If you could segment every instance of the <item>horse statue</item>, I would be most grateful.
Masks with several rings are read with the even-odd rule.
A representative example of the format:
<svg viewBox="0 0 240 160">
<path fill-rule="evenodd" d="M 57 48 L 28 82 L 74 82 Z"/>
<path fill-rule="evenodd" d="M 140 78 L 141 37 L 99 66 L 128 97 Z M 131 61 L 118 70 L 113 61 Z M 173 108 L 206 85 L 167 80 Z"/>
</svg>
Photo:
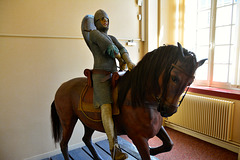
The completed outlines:
<svg viewBox="0 0 240 160">
<path fill-rule="evenodd" d="M 160 47 L 145 55 L 132 71 L 128 71 L 122 76 L 121 76 L 113 89 L 114 96 L 114 105 L 118 106 L 119 110 L 119 114 L 113 116 L 115 127 L 118 135 L 127 135 L 132 141 L 137 148 L 142 159 L 145 160 L 150 160 L 150 155 L 155 155 L 160 153 L 169 151 L 172 149 L 173 143 L 162 125 L 163 117 L 168 117 L 176 113 L 179 106 L 179 99 L 186 87 L 193 83 L 195 70 L 204 63 L 206 59 L 197 62 L 196 59 L 195 54 L 185 49 L 178 43 L 178 46 L 170 45 Z M 95 159 L 99 160 L 102 159 L 97 152 L 92 144 L 91 138 L 94 131 L 105 132 L 100 117 L 100 113 L 98 112 L 89 113 L 79 109 L 79 104 L 85 95 L 85 99 L 92 99 L 92 94 L 85 90 L 87 85 L 90 90 L 91 86 L 91 79 L 87 79 L 86 77 L 80 77 L 68 81 L 62 84 L 56 93 L 55 98 L 51 106 L 51 115 L 53 136 L 55 143 L 60 142 L 61 150 L 65 160 L 69 160 L 68 149 L 68 143 L 78 119 L 82 122 L 85 130 L 84 135 L 82 139 L 91 152 Z M 148 140 L 156 135 L 164 143 L 160 146 L 155 148 L 149 148 Z"/>
</svg>

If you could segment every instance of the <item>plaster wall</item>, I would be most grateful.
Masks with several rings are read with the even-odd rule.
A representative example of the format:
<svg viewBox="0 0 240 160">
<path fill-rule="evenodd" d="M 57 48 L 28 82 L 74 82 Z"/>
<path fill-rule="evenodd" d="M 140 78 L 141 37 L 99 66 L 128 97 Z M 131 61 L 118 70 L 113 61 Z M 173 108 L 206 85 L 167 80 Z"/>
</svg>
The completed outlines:
<svg viewBox="0 0 240 160">
<path fill-rule="evenodd" d="M 45 154 L 60 149 L 55 147 L 51 134 L 50 111 L 50 107 L 57 89 L 63 82 L 76 77 L 83 76 L 83 72 L 85 68 L 92 68 L 93 60 L 91 53 L 84 41 L 81 34 L 80 25 L 83 17 L 87 14 L 94 14 L 97 9 L 103 9 L 107 12 L 110 18 L 110 28 L 109 33 L 118 38 L 124 46 L 127 40 L 135 40 L 136 46 L 126 46 L 134 62 L 138 62 L 140 53 L 139 26 L 137 15 L 139 9 L 135 1 L 123 0 L 87 0 L 89 1 L 81 0 L 21 0 L 1 0 L 0 5 L 0 106 L 0 159 L 9 159 L 13 160 L 26 159 L 35 159 L 30 157 L 41 155 L 43 159 Z M 78 122 L 70 142 L 70 146 L 76 145 L 82 143 L 83 129 L 82 124 Z M 104 134 L 97 132 L 93 136 L 95 140 L 106 135 Z"/>
</svg>

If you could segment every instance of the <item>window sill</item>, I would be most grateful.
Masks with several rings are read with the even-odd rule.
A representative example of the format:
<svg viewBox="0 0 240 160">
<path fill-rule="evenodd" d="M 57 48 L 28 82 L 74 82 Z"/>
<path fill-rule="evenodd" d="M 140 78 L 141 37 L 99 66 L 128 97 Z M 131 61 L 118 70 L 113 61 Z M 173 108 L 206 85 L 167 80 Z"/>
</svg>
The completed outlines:
<svg viewBox="0 0 240 160">
<path fill-rule="evenodd" d="M 190 92 L 202 94 L 213 96 L 221 97 L 230 99 L 239 100 L 240 100 L 240 90 L 234 90 L 226 89 L 216 88 L 210 87 L 200 86 L 192 85 L 194 86 L 190 86 L 189 91 Z"/>
</svg>

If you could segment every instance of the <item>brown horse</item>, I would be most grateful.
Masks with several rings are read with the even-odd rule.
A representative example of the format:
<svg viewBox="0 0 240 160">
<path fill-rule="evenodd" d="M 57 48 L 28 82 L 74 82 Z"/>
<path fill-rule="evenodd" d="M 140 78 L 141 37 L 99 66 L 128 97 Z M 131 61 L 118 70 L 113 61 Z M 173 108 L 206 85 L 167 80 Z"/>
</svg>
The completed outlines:
<svg viewBox="0 0 240 160">
<path fill-rule="evenodd" d="M 162 117 L 168 117 L 175 113 L 179 105 L 179 98 L 187 86 L 188 86 L 193 82 L 195 70 L 204 63 L 206 59 L 197 62 L 194 53 L 188 51 L 182 48 L 180 44 L 177 46 L 163 46 L 151 52 L 147 53 L 134 69 L 130 72 L 127 72 L 119 81 L 116 88 L 118 95 L 117 104 L 120 109 L 120 114 L 113 117 L 116 130 L 118 135 L 126 134 L 131 139 L 138 150 L 142 159 L 145 160 L 150 160 L 150 154 L 155 155 L 159 153 L 170 151 L 173 145 L 173 143 L 162 125 L 163 119 Z M 56 94 L 54 102 L 52 104 L 51 111 L 53 135 L 55 143 L 61 141 L 60 145 L 63 156 L 67 160 L 69 159 L 68 152 L 68 142 L 72 134 L 75 125 L 78 119 L 84 124 L 85 133 L 82 139 L 91 152 L 95 159 L 101 159 L 92 144 L 91 137 L 95 130 L 105 132 L 101 121 L 93 121 L 88 119 L 78 107 L 81 93 L 87 83 L 87 79 L 82 77 L 80 78 L 73 79 L 61 85 Z M 149 149 L 148 140 L 156 135 L 163 141 L 162 146 Z"/>
</svg>

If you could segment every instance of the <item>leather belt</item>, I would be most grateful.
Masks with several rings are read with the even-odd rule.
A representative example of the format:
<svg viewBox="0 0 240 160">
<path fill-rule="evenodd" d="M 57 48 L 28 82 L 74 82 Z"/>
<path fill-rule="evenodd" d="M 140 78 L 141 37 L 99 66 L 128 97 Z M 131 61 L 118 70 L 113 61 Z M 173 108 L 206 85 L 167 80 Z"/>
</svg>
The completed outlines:
<svg viewBox="0 0 240 160">
<path fill-rule="evenodd" d="M 92 74 L 102 74 L 106 76 L 100 81 L 103 82 L 104 82 L 110 79 L 111 79 L 112 75 L 112 72 L 107 71 L 105 70 L 97 69 L 93 69 L 92 72 Z"/>
<path fill-rule="evenodd" d="M 113 73 L 105 70 L 97 69 L 93 69 L 92 72 L 94 74 L 102 74 L 107 75 Z"/>
</svg>

